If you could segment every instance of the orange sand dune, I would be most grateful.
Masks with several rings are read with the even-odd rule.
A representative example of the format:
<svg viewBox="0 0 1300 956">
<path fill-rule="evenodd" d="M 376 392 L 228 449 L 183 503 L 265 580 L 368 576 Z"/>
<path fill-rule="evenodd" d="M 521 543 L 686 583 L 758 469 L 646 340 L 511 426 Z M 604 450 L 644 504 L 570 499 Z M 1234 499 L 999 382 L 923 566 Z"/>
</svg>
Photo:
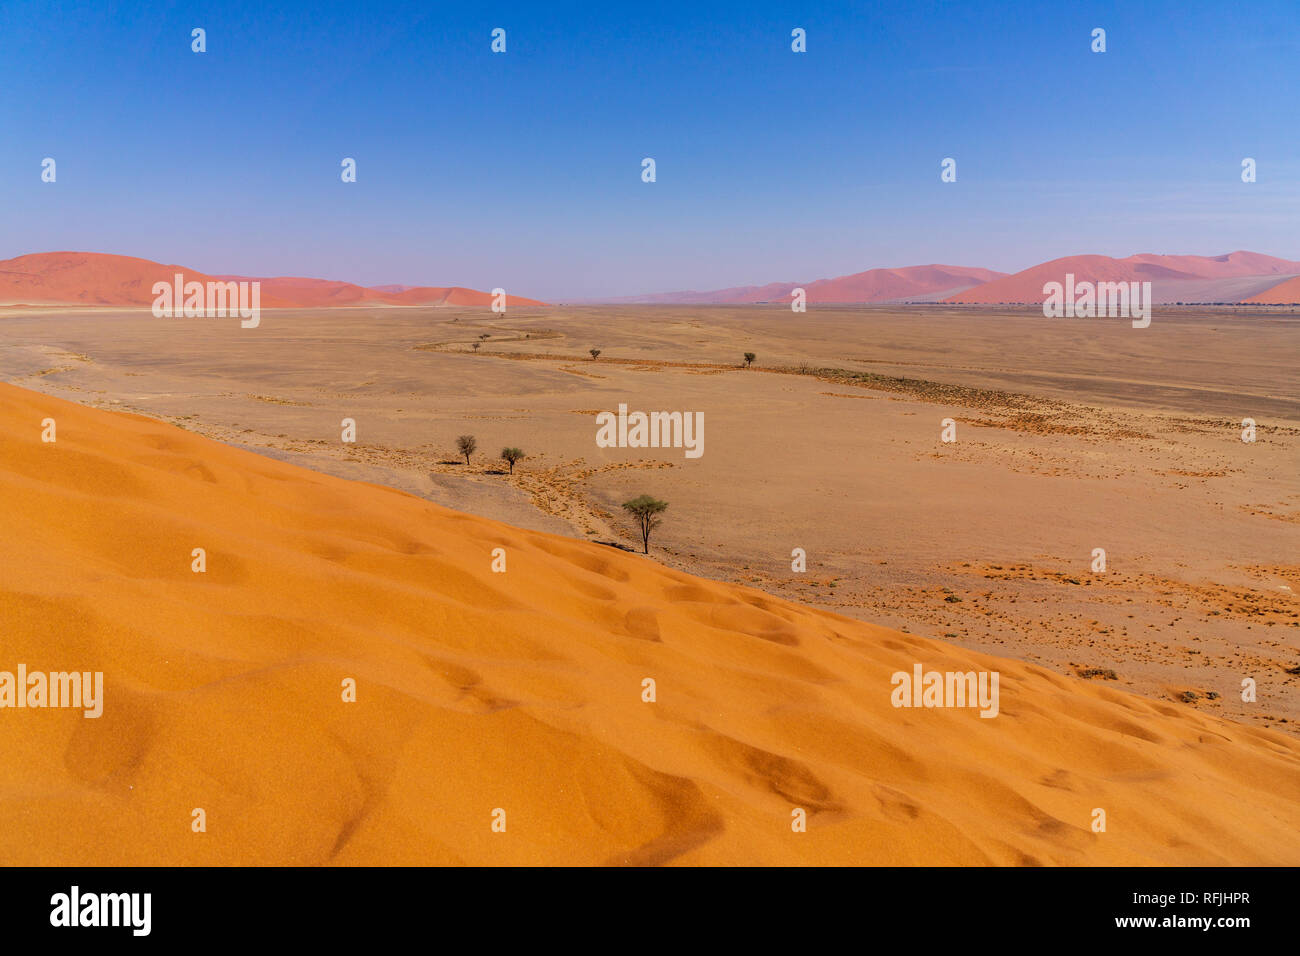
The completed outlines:
<svg viewBox="0 0 1300 956">
<path fill-rule="evenodd" d="M 999 278 L 949 297 L 944 301 L 958 303 L 1042 303 L 1043 287 L 1046 282 L 1063 282 L 1066 274 L 1074 274 L 1076 281 L 1138 281 L 1224 279 L 1239 277 L 1277 275 L 1279 281 L 1300 271 L 1300 263 L 1256 253 L 1239 251 L 1218 256 L 1210 256 L 1139 254 L 1120 259 L 1099 255 L 1076 255 L 1052 260 L 1011 275 Z"/>
<path fill-rule="evenodd" d="M 55 252 L 27 255 L 0 262 L 0 303 L 16 303 L 36 305 L 150 306 L 155 298 L 151 290 L 155 282 L 172 282 L 175 273 L 183 273 L 188 281 L 207 282 L 219 279 L 183 266 L 163 264 L 140 258 L 97 253 Z M 264 293 L 261 300 L 262 307 L 279 307 L 293 304 Z"/>
<path fill-rule="evenodd" d="M 103 670 L 105 703 L 98 720 L 68 710 L 0 709 L 0 858 L 11 864 L 709 863 L 1300 864 L 1300 743 L 1100 685 L 808 609 L 741 587 L 693 578 L 640 556 L 457 513 L 382 487 L 338 480 L 242 451 L 143 417 L 100 411 L 0 384 L 0 613 L 0 670 Z M 984 720 L 972 709 L 894 709 L 889 678 L 917 663 L 934 670 L 995 669 L 1001 673 L 1000 715 Z M 207 573 L 191 571 L 192 548 L 206 548 Z M 807 833 L 791 832 L 794 807 L 808 812 Z M 1106 810 L 1107 833 L 1090 830 L 1093 808 Z M 57 442 L 40 441 L 44 418 L 56 419 Z M 641 701 L 645 677 L 657 680 L 657 703 Z M 491 832 L 493 809 L 506 810 L 506 832 Z M 356 703 L 340 699 L 344 679 L 357 681 Z M 191 832 L 193 809 L 206 812 L 206 833 Z M 507 572 L 491 571 L 495 548 L 505 549 Z"/>
<path fill-rule="evenodd" d="M 0 262 L 0 304 L 15 303 L 36 305 L 149 306 L 154 300 L 152 289 L 155 281 L 172 282 L 175 273 L 183 273 L 187 281 L 200 282 L 238 280 L 261 281 L 261 307 L 266 308 L 321 308 L 334 306 L 399 305 L 442 306 L 491 306 L 492 294 L 458 287 L 430 287 L 404 288 L 399 292 L 367 288 L 344 282 L 309 278 L 279 277 L 213 276 L 182 266 L 161 264 L 147 259 L 99 253 L 56 252 L 26 255 Z M 531 299 L 507 295 L 507 305 L 524 306 L 544 304 Z"/>
</svg>

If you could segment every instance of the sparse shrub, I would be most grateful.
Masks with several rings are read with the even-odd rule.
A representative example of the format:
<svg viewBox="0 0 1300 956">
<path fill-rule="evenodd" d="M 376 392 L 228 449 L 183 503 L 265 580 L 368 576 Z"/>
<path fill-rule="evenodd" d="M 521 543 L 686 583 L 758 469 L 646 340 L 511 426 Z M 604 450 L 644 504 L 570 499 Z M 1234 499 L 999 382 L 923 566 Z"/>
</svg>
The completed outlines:
<svg viewBox="0 0 1300 956">
<path fill-rule="evenodd" d="M 1078 669 L 1076 672 L 1081 678 L 1088 679 L 1099 677 L 1108 680 L 1117 680 L 1117 673 L 1112 669 L 1096 667 Z"/>
<path fill-rule="evenodd" d="M 643 551 L 648 555 L 648 541 L 650 534 L 662 521 L 658 516 L 668 507 L 667 502 L 658 500 L 648 495 L 643 494 L 622 504 L 623 509 L 629 513 L 638 523 L 643 539 Z"/>
<path fill-rule="evenodd" d="M 501 458 L 508 462 L 510 470 L 510 474 L 513 474 L 513 469 L 516 463 L 524 458 L 525 456 L 522 450 L 516 447 L 505 447 L 501 453 Z"/>
<path fill-rule="evenodd" d="M 459 453 L 465 457 L 467 466 L 470 461 L 470 457 L 477 447 L 477 442 L 475 437 L 471 435 L 460 435 L 457 440 L 457 446 Z"/>
</svg>

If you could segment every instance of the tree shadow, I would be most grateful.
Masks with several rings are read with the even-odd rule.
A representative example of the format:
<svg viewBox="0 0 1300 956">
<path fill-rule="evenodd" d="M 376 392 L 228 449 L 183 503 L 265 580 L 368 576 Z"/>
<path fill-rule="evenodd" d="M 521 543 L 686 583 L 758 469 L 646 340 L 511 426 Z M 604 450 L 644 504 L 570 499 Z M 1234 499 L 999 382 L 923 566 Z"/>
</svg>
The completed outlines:
<svg viewBox="0 0 1300 956">
<path fill-rule="evenodd" d="M 626 552 L 635 553 L 640 553 L 636 548 L 628 546 L 620 542 L 612 541 L 595 541 L 595 543 L 615 548 Z"/>
</svg>

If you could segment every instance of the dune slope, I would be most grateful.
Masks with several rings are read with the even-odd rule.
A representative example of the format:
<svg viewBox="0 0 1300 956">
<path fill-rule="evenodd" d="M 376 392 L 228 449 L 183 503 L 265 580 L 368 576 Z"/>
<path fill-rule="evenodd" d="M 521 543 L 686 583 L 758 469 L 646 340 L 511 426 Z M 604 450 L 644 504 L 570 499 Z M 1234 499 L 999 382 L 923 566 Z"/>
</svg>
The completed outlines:
<svg viewBox="0 0 1300 956">
<path fill-rule="evenodd" d="M 103 670 L 106 702 L 98 720 L 68 710 L 0 709 L 0 858 L 11 864 L 760 863 L 1128 864 L 1300 863 L 1300 744 L 1282 735 L 1225 722 L 1184 708 L 786 603 L 756 591 L 672 572 L 645 557 L 462 515 L 382 487 L 335 479 L 218 444 L 144 417 L 99 411 L 0 384 L 0 618 L 4 623 L 0 670 Z M 999 670 L 1001 714 L 990 720 L 969 709 L 894 709 L 889 676 L 918 663 L 935 670 Z M 794 807 L 808 812 L 807 833 L 791 832 Z M 1107 811 L 1107 832 L 1091 832 L 1093 808 Z M 193 548 L 206 549 L 206 573 L 191 571 Z M 657 702 L 642 702 L 642 679 L 657 681 Z M 57 442 L 41 442 L 43 419 L 56 420 Z M 207 832 L 192 832 L 193 809 L 205 811 Z M 493 549 L 504 549 L 507 571 L 492 572 Z M 490 829 L 495 808 L 506 811 L 506 832 Z M 356 680 L 356 703 L 341 699 L 346 678 Z"/>
<path fill-rule="evenodd" d="M 1296 276 L 1250 297 L 1245 301 L 1254 303 L 1267 304 L 1291 304 L 1300 303 L 1300 276 Z"/>
</svg>

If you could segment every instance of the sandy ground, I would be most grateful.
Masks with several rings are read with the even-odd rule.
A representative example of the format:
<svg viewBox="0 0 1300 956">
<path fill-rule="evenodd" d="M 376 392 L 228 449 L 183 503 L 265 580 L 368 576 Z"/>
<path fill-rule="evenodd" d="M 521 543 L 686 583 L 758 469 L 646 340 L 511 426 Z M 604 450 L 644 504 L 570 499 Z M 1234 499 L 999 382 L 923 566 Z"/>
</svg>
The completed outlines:
<svg viewBox="0 0 1300 956">
<path fill-rule="evenodd" d="M 818 309 L 801 316 L 776 308 L 585 307 L 492 313 L 420 310 L 268 312 L 256 331 L 218 320 L 156 320 L 144 313 L 0 312 L 0 372 L 7 381 L 81 402 L 162 417 L 210 437 L 332 474 L 386 484 L 453 508 L 529 528 L 629 546 L 639 543 L 618 503 L 644 491 L 671 503 L 652 541 L 653 558 L 673 568 L 746 585 L 848 616 L 1023 660 L 1196 710 L 1294 732 L 1300 713 L 1300 520 L 1300 391 L 1295 372 L 1300 316 L 1248 310 L 1158 310 L 1150 329 L 1134 330 L 1123 320 L 1047 320 L 1031 311 L 958 308 Z M 621 404 L 633 409 L 704 412 L 705 454 L 690 460 L 678 449 L 599 449 L 594 414 Z M 520 445 L 529 456 L 511 477 L 495 454 L 505 445 Z M 481 449 L 468 466 L 456 457 L 455 437 L 475 433 Z M 357 444 L 339 441 L 343 417 L 357 420 Z M 940 442 L 941 420 L 957 421 L 957 442 Z M 1257 442 L 1240 441 L 1244 417 L 1257 421 Z M 1093 549 L 1106 549 L 1107 572 L 1091 571 Z M 794 548 L 807 552 L 807 572 L 791 571 Z M 1258 700 L 1241 700 L 1245 678 L 1257 681 Z M 758 353 L 756 368 L 738 368 L 744 350 Z"/>
<path fill-rule="evenodd" d="M 1 607 L 6 631 L 2 669 L 103 671 L 102 715 L 92 719 L 70 709 L 0 709 L 0 857 L 10 864 L 770 864 L 1295 864 L 1300 861 L 1300 743 L 1292 737 L 1018 662 L 796 605 L 751 588 L 692 577 L 641 555 L 461 514 L 381 486 L 341 480 L 226 446 L 150 418 L 96 410 L 0 384 Z M 940 671 L 998 671 L 1001 705 L 991 720 L 968 708 L 895 708 L 891 675 L 919 666 Z M 192 548 L 206 549 L 206 570 L 193 571 Z M 56 442 L 41 441 L 46 419 L 56 421 Z M 503 573 L 490 569 L 497 548 L 509 561 Z"/>
</svg>

